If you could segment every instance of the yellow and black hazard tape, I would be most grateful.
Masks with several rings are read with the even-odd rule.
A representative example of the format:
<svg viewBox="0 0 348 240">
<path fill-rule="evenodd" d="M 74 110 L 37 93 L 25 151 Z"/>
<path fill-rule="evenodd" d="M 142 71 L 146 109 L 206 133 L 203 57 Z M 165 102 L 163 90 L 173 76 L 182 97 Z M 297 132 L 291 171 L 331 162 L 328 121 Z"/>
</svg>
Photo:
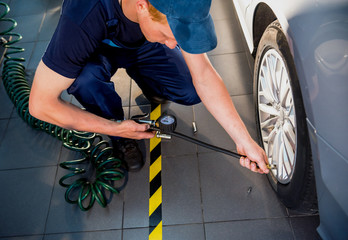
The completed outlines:
<svg viewBox="0 0 348 240">
<path fill-rule="evenodd" d="M 153 137 L 155 138 L 150 139 L 150 158 L 149 181 L 150 188 L 149 205 L 149 240 L 162 240 L 162 191 L 161 170 L 162 166 L 161 147 L 161 138 Z M 161 115 L 161 104 L 152 104 L 150 118 L 153 120 L 157 120 Z"/>
</svg>

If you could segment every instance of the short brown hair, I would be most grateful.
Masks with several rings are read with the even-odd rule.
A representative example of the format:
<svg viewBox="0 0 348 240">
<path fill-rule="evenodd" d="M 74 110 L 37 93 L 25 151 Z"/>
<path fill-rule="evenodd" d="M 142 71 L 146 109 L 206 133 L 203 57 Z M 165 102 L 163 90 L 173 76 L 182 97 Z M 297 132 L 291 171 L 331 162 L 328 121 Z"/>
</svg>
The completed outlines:
<svg viewBox="0 0 348 240">
<path fill-rule="evenodd" d="M 149 12 L 151 16 L 152 20 L 159 22 L 162 24 L 168 23 L 167 22 L 167 20 L 165 15 L 159 11 L 148 1 L 149 7 Z"/>
</svg>

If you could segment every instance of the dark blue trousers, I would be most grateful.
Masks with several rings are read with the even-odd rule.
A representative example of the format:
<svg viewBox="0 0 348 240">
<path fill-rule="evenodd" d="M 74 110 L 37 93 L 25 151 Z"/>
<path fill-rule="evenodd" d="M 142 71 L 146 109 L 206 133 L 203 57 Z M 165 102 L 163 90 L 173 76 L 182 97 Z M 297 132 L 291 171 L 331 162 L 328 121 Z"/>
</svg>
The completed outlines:
<svg viewBox="0 0 348 240">
<path fill-rule="evenodd" d="M 114 83 L 109 80 L 114 75 L 118 68 L 125 68 L 129 76 L 135 81 L 145 94 L 153 94 L 177 103 L 187 105 L 191 105 L 201 102 L 194 88 L 190 73 L 179 48 L 171 49 L 162 44 L 146 42 L 141 48 L 135 49 L 128 49 L 112 47 L 106 45 L 101 47 L 91 60 L 87 64 L 79 75 L 68 89 L 68 93 L 74 95 L 84 108 L 88 111 L 108 119 L 124 120 L 124 113 L 122 107 L 122 101 L 119 95 L 115 92 Z"/>
</svg>

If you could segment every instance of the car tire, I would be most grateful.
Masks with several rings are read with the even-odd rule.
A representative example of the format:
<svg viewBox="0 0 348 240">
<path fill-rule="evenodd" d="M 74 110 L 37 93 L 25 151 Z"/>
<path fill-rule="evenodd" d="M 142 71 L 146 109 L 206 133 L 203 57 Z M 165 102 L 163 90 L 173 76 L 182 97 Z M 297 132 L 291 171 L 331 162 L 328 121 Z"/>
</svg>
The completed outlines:
<svg viewBox="0 0 348 240">
<path fill-rule="evenodd" d="M 316 195 L 315 188 L 314 171 L 311 158 L 311 151 L 306 121 L 306 116 L 299 83 L 294 63 L 287 40 L 277 19 L 269 25 L 264 32 L 261 38 L 256 52 L 254 74 L 254 95 L 256 110 L 256 118 L 260 143 L 265 150 L 271 164 L 275 165 L 267 176 L 273 188 L 286 207 L 306 211 L 316 211 Z"/>
</svg>

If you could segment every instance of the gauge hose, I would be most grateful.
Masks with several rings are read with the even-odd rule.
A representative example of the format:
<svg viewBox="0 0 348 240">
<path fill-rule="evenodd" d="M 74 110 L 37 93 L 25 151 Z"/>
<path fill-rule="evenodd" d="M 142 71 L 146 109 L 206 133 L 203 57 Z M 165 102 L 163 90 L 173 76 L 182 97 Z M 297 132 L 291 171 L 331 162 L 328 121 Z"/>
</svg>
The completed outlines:
<svg viewBox="0 0 348 240">
<path fill-rule="evenodd" d="M 71 172 L 59 179 L 59 184 L 66 188 L 65 199 L 68 203 L 77 204 L 82 211 L 90 210 L 96 200 L 102 207 L 106 207 L 113 193 L 118 193 L 125 185 L 127 181 L 125 177 L 127 172 L 121 166 L 121 160 L 112 156 L 113 151 L 108 142 L 104 140 L 101 135 L 93 133 L 68 130 L 52 124 L 37 119 L 30 115 L 28 107 L 29 103 L 29 97 L 31 88 L 25 77 L 25 68 L 22 63 L 26 60 L 20 57 L 15 57 L 12 55 L 24 52 L 24 49 L 13 45 L 22 39 L 21 35 L 12 31 L 17 25 L 16 21 L 10 18 L 4 18 L 10 10 L 9 6 L 5 2 L 0 2 L 1 11 L 0 18 L 0 22 L 9 22 L 10 26 L 7 30 L 0 32 L 0 44 L 5 50 L 2 73 L 2 81 L 8 95 L 15 107 L 19 116 L 28 124 L 33 128 L 43 131 L 56 138 L 62 141 L 64 147 L 77 152 L 83 157 L 81 159 L 73 160 L 60 163 L 60 167 Z M 123 180 L 122 186 L 115 187 L 117 181 Z"/>
</svg>

